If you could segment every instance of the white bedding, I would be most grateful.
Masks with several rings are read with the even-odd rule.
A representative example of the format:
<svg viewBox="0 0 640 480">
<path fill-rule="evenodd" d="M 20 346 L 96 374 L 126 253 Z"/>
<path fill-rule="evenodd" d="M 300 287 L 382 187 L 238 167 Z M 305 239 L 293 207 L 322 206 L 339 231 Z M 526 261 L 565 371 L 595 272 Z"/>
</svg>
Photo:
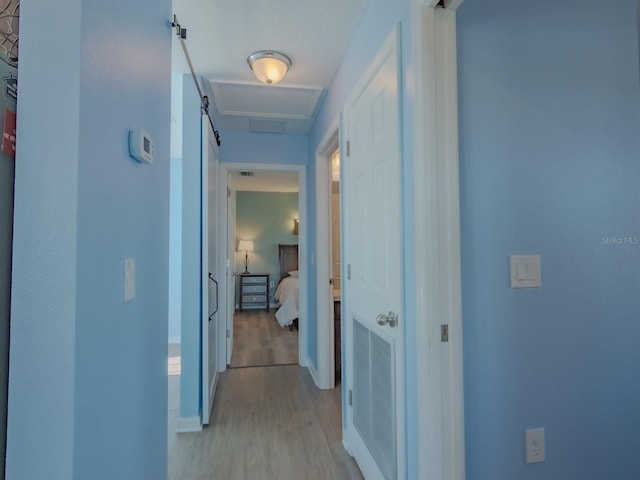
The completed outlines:
<svg viewBox="0 0 640 480">
<path fill-rule="evenodd" d="M 288 277 L 284 277 L 276 289 L 274 297 L 281 305 L 275 314 L 279 324 L 283 327 L 292 324 L 294 319 L 299 318 L 299 287 L 298 278 Z"/>
</svg>

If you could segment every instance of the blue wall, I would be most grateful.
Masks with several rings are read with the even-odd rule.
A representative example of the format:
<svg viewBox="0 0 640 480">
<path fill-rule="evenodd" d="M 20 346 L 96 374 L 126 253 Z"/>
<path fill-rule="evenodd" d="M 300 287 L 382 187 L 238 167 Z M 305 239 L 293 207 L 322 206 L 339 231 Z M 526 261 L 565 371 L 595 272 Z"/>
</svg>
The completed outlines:
<svg viewBox="0 0 640 480">
<path fill-rule="evenodd" d="M 183 74 L 172 74 L 171 95 L 171 119 L 170 152 L 170 229 L 169 246 L 170 250 L 169 267 L 169 291 L 168 295 L 169 321 L 169 327 L 168 334 L 170 343 L 180 343 L 181 325 L 182 265 L 182 157 L 182 127 L 183 105 Z"/>
<path fill-rule="evenodd" d="M 251 133 L 221 130 L 220 134 L 221 140 L 220 161 L 227 163 L 250 163 L 271 164 L 306 165 L 308 158 L 308 136 L 304 134 L 285 134 Z"/>
<path fill-rule="evenodd" d="M 18 156 L 16 160 L 15 228 L 7 472 L 9 478 L 92 479 L 166 478 L 167 393 L 167 334 L 168 244 L 170 40 L 170 2 L 151 0 L 101 2 L 84 0 L 57 2 L 38 0 L 21 5 L 21 82 L 18 117 Z M 127 155 L 128 130 L 143 127 L 155 139 L 154 165 L 140 165 Z M 136 258 L 136 298 L 124 303 L 124 259 Z"/>
<path fill-rule="evenodd" d="M 201 270 L 202 266 L 201 253 L 201 180 L 201 101 L 191 77 L 185 76 L 183 82 L 182 145 L 182 222 L 181 226 L 182 238 L 181 244 L 182 250 L 181 264 L 182 270 L 181 319 L 181 368 L 180 391 L 180 415 L 185 418 L 199 417 L 201 409 L 201 290 Z"/>
<path fill-rule="evenodd" d="M 467 479 L 636 479 L 640 477 L 640 349 L 637 344 L 640 337 L 640 207 L 640 98 L 636 0 L 622 0 L 612 5 L 593 0 L 518 2 L 506 0 L 467 0 L 458 12 L 460 134 L 466 443 Z M 509 289 L 509 254 L 542 254 L 542 287 L 538 289 Z M 546 428 L 546 463 L 524 465 L 523 430 L 533 427 Z"/>
</svg>

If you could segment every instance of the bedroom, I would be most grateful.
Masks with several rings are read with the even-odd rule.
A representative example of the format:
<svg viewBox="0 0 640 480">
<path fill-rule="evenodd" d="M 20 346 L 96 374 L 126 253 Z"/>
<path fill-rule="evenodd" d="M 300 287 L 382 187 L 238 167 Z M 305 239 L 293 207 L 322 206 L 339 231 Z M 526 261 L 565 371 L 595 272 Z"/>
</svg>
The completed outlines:
<svg viewBox="0 0 640 480">
<path fill-rule="evenodd" d="M 299 352 L 298 331 L 299 288 L 298 283 L 298 174 L 286 173 L 243 171 L 230 173 L 232 205 L 228 214 L 235 222 L 235 247 L 233 321 L 233 341 L 230 368 L 273 365 L 297 364 Z"/>
</svg>

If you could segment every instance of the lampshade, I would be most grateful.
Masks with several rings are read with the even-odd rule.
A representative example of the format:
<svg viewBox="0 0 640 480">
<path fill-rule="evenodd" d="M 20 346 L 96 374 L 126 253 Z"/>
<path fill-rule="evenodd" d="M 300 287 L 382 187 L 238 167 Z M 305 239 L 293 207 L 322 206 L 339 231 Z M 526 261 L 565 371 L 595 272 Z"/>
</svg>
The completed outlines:
<svg viewBox="0 0 640 480">
<path fill-rule="evenodd" d="M 289 57 L 281 53 L 274 51 L 263 50 L 254 53 L 247 58 L 247 61 L 257 78 L 262 82 L 268 85 L 272 85 L 278 83 L 284 77 L 291 65 L 291 61 Z"/>
<path fill-rule="evenodd" d="M 299 220 L 298 218 L 294 218 L 294 222 L 293 233 L 294 235 L 298 235 L 299 233 Z"/>
<path fill-rule="evenodd" d="M 253 252 L 254 248 L 253 241 L 249 240 L 240 240 L 238 244 L 238 251 Z"/>
</svg>

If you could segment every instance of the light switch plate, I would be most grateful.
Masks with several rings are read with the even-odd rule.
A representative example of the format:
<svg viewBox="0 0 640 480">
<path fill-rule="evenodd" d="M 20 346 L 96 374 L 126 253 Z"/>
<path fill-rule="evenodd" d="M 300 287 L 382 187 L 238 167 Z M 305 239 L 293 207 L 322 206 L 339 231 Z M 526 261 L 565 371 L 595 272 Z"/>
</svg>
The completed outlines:
<svg viewBox="0 0 640 480">
<path fill-rule="evenodd" d="M 135 297 L 135 258 L 129 258 L 125 259 L 124 268 L 124 302 L 129 301 Z"/>
<path fill-rule="evenodd" d="M 513 255 L 510 257 L 511 265 L 511 288 L 530 288 L 541 287 L 541 278 L 540 255 Z"/>
</svg>

